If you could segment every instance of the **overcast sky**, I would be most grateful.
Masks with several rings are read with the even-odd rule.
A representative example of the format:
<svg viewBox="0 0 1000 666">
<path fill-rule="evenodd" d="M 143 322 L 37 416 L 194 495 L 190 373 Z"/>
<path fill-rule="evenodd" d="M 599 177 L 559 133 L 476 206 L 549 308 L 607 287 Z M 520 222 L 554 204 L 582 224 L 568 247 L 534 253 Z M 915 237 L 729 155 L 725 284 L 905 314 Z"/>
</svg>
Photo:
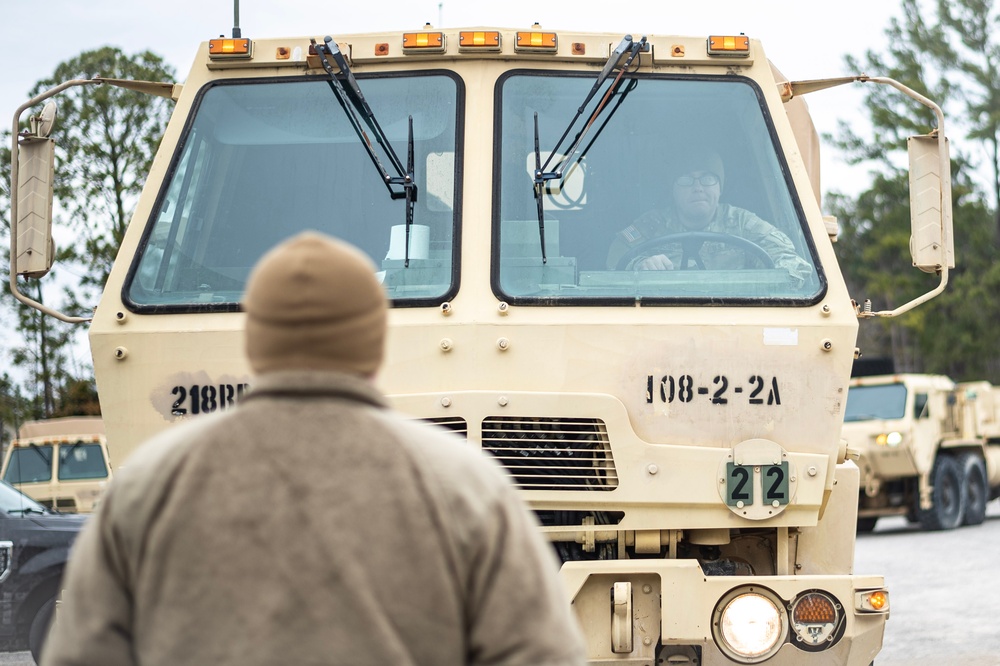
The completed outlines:
<svg viewBox="0 0 1000 666">
<path fill-rule="evenodd" d="M 547 29 L 596 31 L 638 35 L 697 35 L 742 33 L 761 39 L 769 59 L 791 79 L 812 79 L 846 75 L 843 56 L 849 53 L 862 60 L 866 49 L 881 51 L 885 27 L 899 11 L 897 0 L 844 0 L 825 2 L 802 0 L 708 0 L 681 2 L 670 0 L 450 0 L 443 2 L 420 0 L 311 1 L 299 0 L 241 0 L 239 23 L 244 37 L 315 36 L 420 28 L 428 22 L 443 28 L 485 26 L 524 28 L 537 21 Z M 88 50 L 107 45 L 117 46 L 130 55 L 146 48 L 164 57 L 176 69 L 179 82 L 186 78 L 198 43 L 222 34 L 231 35 L 234 21 L 234 0 L 0 0 L 0 117 L 10 129 L 15 109 L 26 101 L 28 92 L 38 80 L 51 76 L 57 64 Z M 857 84 L 806 96 L 819 132 L 834 132 L 837 120 L 863 117 L 861 84 Z M 823 189 L 856 192 L 865 186 L 864 168 L 846 167 L 834 152 L 824 146 Z"/>
</svg>

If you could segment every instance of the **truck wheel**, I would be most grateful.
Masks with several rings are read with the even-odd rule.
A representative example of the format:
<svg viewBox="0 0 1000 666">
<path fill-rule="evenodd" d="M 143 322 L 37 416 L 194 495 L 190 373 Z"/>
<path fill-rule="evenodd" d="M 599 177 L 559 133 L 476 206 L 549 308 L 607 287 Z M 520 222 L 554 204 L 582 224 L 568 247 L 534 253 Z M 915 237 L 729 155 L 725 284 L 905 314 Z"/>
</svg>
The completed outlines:
<svg viewBox="0 0 1000 666">
<path fill-rule="evenodd" d="M 51 624 L 55 603 L 55 597 L 45 602 L 37 611 L 31 623 L 28 636 L 29 648 L 33 658 L 36 664 L 41 663 L 41 654 L 43 645 Z"/>
<path fill-rule="evenodd" d="M 963 525 L 978 525 L 985 521 L 988 492 L 985 463 L 977 454 L 965 454 L 959 458 L 959 464 L 963 472 L 963 482 L 966 504 Z"/>
<path fill-rule="evenodd" d="M 876 525 L 878 518 L 876 517 L 859 517 L 857 520 L 857 533 L 868 533 L 873 531 Z"/>
<path fill-rule="evenodd" d="M 930 479 L 933 488 L 931 497 L 933 506 L 928 510 L 918 509 L 921 524 L 925 530 L 951 530 L 961 525 L 965 513 L 966 495 L 964 488 L 962 471 L 955 459 L 947 455 L 938 455 L 931 472 Z"/>
</svg>

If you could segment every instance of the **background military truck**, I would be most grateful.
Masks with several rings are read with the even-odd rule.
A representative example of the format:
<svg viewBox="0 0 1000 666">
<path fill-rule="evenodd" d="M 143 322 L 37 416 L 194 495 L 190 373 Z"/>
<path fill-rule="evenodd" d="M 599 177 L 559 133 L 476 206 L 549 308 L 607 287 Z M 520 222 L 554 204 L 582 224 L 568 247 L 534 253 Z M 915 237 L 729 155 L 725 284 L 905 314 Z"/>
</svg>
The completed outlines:
<svg viewBox="0 0 1000 666">
<path fill-rule="evenodd" d="M 984 521 L 987 501 L 1000 496 L 1000 390 L 987 382 L 956 383 L 946 376 L 923 374 L 893 374 L 852 379 L 845 410 L 843 434 L 849 446 L 861 453 L 858 463 L 861 475 L 857 529 L 870 532 L 880 516 L 902 515 L 930 530 L 952 529 L 961 525 L 975 525 Z"/>
<path fill-rule="evenodd" d="M 744 35 L 654 36 L 489 28 L 435 30 L 427 26 L 416 31 L 251 40 L 235 34 L 201 45 L 185 84 L 74 80 L 29 100 L 15 115 L 36 108 L 15 144 L 11 286 L 18 298 L 62 319 L 75 321 L 22 294 L 17 275 L 42 276 L 50 266 L 52 111 L 46 100 L 70 86 L 120 85 L 170 97 L 177 103 L 89 329 L 94 365 L 110 449 L 118 465 L 139 442 L 176 421 L 232 407 L 252 382 L 243 354 L 240 301 L 249 271 L 264 251 L 306 227 L 347 239 L 372 257 L 391 303 L 386 362 L 377 383 L 398 409 L 448 428 L 496 458 L 534 510 L 563 562 L 561 576 L 585 632 L 591 664 L 870 664 L 880 649 L 889 603 L 882 576 L 853 573 L 858 473 L 839 437 L 860 317 L 897 315 L 942 291 L 952 262 L 949 163 L 940 108 L 894 81 L 864 76 L 791 83 L 773 70 L 759 42 Z M 890 85 L 928 107 L 928 134 L 910 138 L 914 262 L 938 285 L 918 300 L 881 313 L 857 307 L 849 295 L 830 240 L 837 226 L 820 213 L 818 138 L 800 95 L 850 82 Z M 680 141 L 694 136 L 708 141 L 724 163 L 721 201 L 767 220 L 793 247 L 802 268 L 793 275 L 737 234 L 678 234 L 653 239 L 609 266 L 609 246 L 643 212 L 665 207 L 681 157 Z M 626 264 L 641 252 L 680 251 L 696 265 L 706 246 L 720 247 L 741 265 L 667 271 L 631 271 Z"/>
<path fill-rule="evenodd" d="M 64 513 L 89 513 L 93 510 L 112 475 L 103 422 L 99 416 L 58 418 L 24 423 L 18 430 L 18 436 L 9 446 L 4 456 L 0 477 L 45 506 Z"/>
</svg>

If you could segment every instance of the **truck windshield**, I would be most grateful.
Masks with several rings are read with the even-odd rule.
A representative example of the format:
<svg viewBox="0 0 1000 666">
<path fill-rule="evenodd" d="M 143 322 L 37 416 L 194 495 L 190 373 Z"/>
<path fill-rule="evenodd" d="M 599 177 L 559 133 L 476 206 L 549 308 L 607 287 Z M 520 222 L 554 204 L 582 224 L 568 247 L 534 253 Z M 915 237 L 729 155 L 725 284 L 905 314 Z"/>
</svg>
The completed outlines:
<svg viewBox="0 0 1000 666">
<path fill-rule="evenodd" d="M 902 382 L 884 385 L 854 386 L 849 389 L 845 411 L 844 422 L 851 422 L 882 419 L 902 419 L 906 412 L 907 388 Z"/>
<path fill-rule="evenodd" d="M 535 114 L 542 162 L 593 83 L 593 76 L 521 71 L 506 76 L 497 86 L 499 148 L 497 152 L 493 239 L 497 249 L 493 269 L 494 292 L 505 299 L 526 304 L 672 302 L 791 305 L 815 302 L 825 288 L 823 273 L 817 267 L 815 248 L 804 230 L 804 217 L 759 88 L 746 78 L 635 77 L 622 86 L 579 148 L 582 158 L 559 179 L 551 181 L 543 198 L 546 256 L 542 261 L 538 216 L 532 186 Z"/>
<path fill-rule="evenodd" d="M 52 471 L 52 445 L 42 445 L 40 446 L 28 446 L 15 448 L 11 453 L 4 476 L 4 480 L 13 484 L 41 482 L 51 481 Z"/>
<path fill-rule="evenodd" d="M 107 478 L 108 472 L 102 449 L 100 444 L 85 444 L 80 441 L 75 444 L 61 444 L 59 451 L 59 463 L 58 476 L 59 480 L 73 480 Z"/>
<path fill-rule="evenodd" d="M 455 286 L 455 222 L 457 218 L 460 102 L 459 81 L 446 73 L 426 73 L 359 79 L 367 99 L 396 153 L 406 154 L 409 116 L 413 118 L 416 179 L 419 193 L 410 234 L 407 266 L 405 201 L 393 200 L 325 79 L 234 81 L 207 86 L 200 95 L 177 150 L 125 288 L 126 301 L 139 311 L 233 310 L 241 298 L 249 271 L 268 248 L 304 229 L 320 230 L 356 245 L 370 256 L 394 305 L 415 305 L 444 301 Z"/>
</svg>

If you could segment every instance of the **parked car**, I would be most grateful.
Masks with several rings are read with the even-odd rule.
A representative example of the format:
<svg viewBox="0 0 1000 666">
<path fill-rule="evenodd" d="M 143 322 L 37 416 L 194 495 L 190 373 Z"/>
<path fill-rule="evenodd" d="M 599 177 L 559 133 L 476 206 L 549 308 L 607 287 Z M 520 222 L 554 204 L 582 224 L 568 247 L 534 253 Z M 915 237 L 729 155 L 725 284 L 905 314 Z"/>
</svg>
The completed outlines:
<svg viewBox="0 0 1000 666">
<path fill-rule="evenodd" d="M 58 513 L 40 504 L 4 481 L 0 481 L 0 645 L 9 650 L 29 649 L 35 660 L 39 661 L 43 642 L 51 622 L 70 548 L 86 519 L 86 515 Z"/>
</svg>

